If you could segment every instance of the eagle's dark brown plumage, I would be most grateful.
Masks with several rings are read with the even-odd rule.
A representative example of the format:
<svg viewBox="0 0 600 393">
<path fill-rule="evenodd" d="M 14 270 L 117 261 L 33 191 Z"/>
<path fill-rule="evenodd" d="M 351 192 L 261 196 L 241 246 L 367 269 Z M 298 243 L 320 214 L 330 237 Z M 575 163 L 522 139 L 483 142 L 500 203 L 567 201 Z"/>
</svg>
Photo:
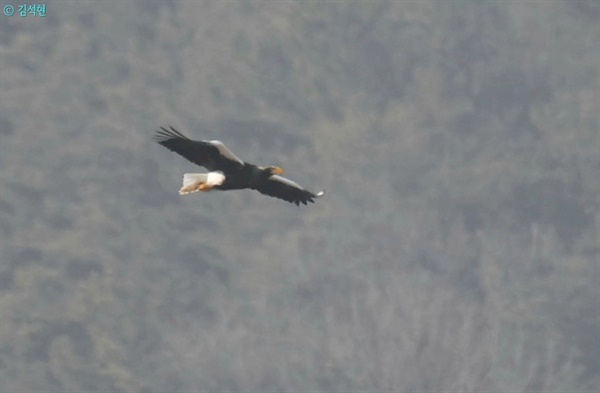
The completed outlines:
<svg viewBox="0 0 600 393">
<path fill-rule="evenodd" d="M 284 200 L 298 205 L 302 202 L 305 206 L 308 202 L 314 203 L 314 199 L 323 195 L 323 191 L 315 194 L 305 189 L 296 183 L 282 176 L 283 170 L 277 166 L 261 167 L 247 163 L 239 159 L 220 141 L 198 141 L 192 140 L 183 135 L 172 127 L 168 130 L 162 127 L 155 136 L 156 141 L 168 149 L 177 153 L 197 165 L 204 167 L 211 172 L 204 174 L 196 174 L 188 173 L 184 174 L 183 186 L 180 190 L 180 195 L 198 191 L 243 189 L 247 188 L 256 190 L 263 194 Z"/>
</svg>

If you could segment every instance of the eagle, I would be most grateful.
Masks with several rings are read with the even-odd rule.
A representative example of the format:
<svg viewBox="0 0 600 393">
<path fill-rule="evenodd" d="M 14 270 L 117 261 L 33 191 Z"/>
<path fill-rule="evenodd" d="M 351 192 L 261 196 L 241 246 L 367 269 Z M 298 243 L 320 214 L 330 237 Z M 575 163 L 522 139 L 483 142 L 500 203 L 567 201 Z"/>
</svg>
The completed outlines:
<svg viewBox="0 0 600 393">
<path fill-rule="evenodd" d="M 191 162 L 207 169 L 209 173 L 184 173 L 183 178 L 183 184 L 179 192 L 180 196 L 200 191 L 205 192 L 212 190 L 229 190 L 252 189 L 266 195 L 284 200 L 297 205 L 301 203 L 305 205 L 309 202 L 314 203 L 314 199 L 324 195 L 324 190 L 314 194 L 293 181 L 282 176 L 283 170 L 276 166 L 261 167 L 243 161 L 234 155 L 222 142 L 217 140 L 205 141 L 191 140 L 172 127 L 168 129 L 162 127 L 156 133 L 155 138 L 156 142 L 170 150 L 182 156 Z"/>
</svg>

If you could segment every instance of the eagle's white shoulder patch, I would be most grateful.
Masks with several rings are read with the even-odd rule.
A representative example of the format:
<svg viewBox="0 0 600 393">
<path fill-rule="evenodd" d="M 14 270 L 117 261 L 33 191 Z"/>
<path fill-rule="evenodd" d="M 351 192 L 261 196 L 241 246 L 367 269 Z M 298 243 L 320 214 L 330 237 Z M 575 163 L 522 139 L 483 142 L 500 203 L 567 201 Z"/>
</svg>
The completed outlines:
<svg viewBox="0 0 600 393">
<path fill-rule="evenodd" d="M 238 162 L 238 163 L 243 165 L 245 163 L 244 162 L 232 153 L 224 144 L 224 143 L 218 140 L 212 140 L 207 143 L 209 143 L 214 146 L 219 150 L 220 154 L 230 160 Z"/>
</svg>

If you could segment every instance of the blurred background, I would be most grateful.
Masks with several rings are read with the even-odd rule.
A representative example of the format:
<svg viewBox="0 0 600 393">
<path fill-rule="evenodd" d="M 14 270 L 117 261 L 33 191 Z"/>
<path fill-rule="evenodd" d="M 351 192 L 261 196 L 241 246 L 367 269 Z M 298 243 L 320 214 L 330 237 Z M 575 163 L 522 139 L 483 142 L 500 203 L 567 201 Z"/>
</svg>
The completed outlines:
<svg viewBox="0 0 600 393">
<path fill-rule="evenodd" d="M 1 1 L 16 8 L 15 16 L 0 15 L 0 257 L 0 391 L 7 392 L 349 392 L 593 392 L 600 384 L 599 168 L 600 3 L 596 1 L 45 1 L 46 16 L 18 16 L 18 2 Z M 314 205 L 299 207 L 249 191 L 177 195 L 183 173 L 203 170 L 153 142 L 152 135 L 160 126 L 173 126 L 194 139 L 221 139 L 240 158 L 257 164 L 282 166 L 289 177 L 313 191 L 328 190 Z"/>
</svg>

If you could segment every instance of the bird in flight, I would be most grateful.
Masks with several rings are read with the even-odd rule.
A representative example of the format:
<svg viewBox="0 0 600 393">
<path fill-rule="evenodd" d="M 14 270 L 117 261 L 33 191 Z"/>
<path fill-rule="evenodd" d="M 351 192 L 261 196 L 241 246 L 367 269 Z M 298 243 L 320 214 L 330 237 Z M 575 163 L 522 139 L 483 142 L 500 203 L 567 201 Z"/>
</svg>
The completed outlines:
<svg viewBox="0 0 600 393">
<path fill-rule="evenodd" d="M 157 142 L 168 149 L 182 156 L 193 163 L 206 168 L 209 173 L 185 173 L 183 177 L 183 184 L 178 194 L 184 195 L 200 191 L 221 190 L 253 189 L 263 194 L 297 204 L 301 203 L 305 205 L 309 202 L 314 203 L 314 199 L 324 195 L 324 191 L 313 193 L 305 189 L 296 183 L 282 176 L 283 170 L 276 166 L 260 167 L 243 161 L 237 157 L 221 142 L 216 140 L 208 141 L 196 141 L 188 138 L 173 128 L 168 129 L 161 127 L 154 137 Z"/>
</svg>

